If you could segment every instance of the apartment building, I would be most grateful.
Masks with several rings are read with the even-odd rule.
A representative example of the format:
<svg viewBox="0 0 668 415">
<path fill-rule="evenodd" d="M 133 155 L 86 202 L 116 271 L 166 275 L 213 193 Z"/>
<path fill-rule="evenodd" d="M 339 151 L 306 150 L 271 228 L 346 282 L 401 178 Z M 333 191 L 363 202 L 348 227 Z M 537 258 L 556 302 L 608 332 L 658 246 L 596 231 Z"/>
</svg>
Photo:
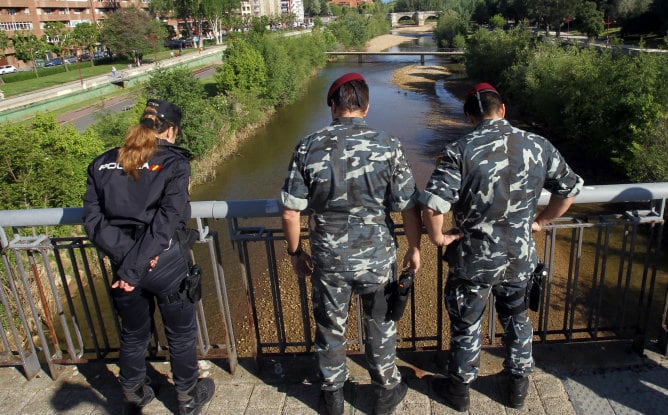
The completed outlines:
<svg viewBox="0 0 668 415">
<path fill-rule="evenodd" d="M 148 9 L 151 0 L 0 0 L 0 30 L 5 31 L 10 38 L 15 31 L 31 31 L 40 38 L 44 33 L 43 29 L 46 23 L 58 21 L 62 22 L 68 27 L 73 28 L 78 24 L 83 22 L 96 23 L 106 18 L 106 15 L 120 8 L 133 6 Z M 294 13 L 298 24 L 304 22 L 303 0 L 242 0 L 240 13 L 245 16 L 254 17 L 279 15 L 283 13 Z M 12 48 L 5 50 L 6 57 L 0 60 L 0 64 L 12 64 L 18 67 L 26 65 L 22 62 L 17 61 L 13 54 Z M 177 21 L 170 21 L 169 23 L 177 26 Z"/>
<path fill-rule="evenodd" d="M 328 3 L 335 4 L 340 6 L 344 6 L 352 8 L 355 8 L 364 3 L 369 3 L 373 1 L 374 0 L 329 0 Z"/>
<path fill-rule="evenodd" d="M 79 23 L 85 22 L 96 23 L 110 13 L 119 8 L 133 5 L 140 8 L 148 9 L 150 0 L 0 0 L 0 29 L 10 33 L 17 30 L 30 30 L 38 36 L 42 36 L 44 25 L 48 22 L 62 21 L 67 27 L 73 28 Z"/>
<path fill-rule="evenodd" d="M 297 24 L 303 23 L 304 19 L 304 15 L 303 0 L 242 0 L 240 10 L 242 16 L 256 17 L 265 16 L 275 16 L 283 14 L 295 14 Z"/>
<path fill-rule="evenodd" d="M 62 22 L 68 27 L 73 28 L 79 23 L 85 22 L 96 23 L 101 20 L 105 19 L 106 15 L 120 8 L 133 5 L 140 8 L 148 9 L 150 0 L 0 0 L 0 30 L 5 31 L 10 38 L 14 31 L 31 31 L 38 36 L 42 36 L 45 24 L 49 22 Z M 6 56 L 4 61 L 9 64 L 20 65 L 13 55 L 13 49 L 5 50 Z"/>
</svg>

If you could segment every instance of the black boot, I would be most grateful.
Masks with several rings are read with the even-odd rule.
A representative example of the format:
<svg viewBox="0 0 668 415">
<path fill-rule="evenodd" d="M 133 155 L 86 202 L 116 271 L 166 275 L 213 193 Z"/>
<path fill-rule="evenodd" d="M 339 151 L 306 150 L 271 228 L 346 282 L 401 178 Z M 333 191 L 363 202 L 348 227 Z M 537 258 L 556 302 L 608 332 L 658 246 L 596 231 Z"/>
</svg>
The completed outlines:
<svg viewBox="0 0 668 415">
<path fill-rule="evenodd" d="M 332 391 L 323 391 L 323 396 L 325 404 L 326 413 L 329 415 L 342 415 L 344 412 L 344 392 L 343 388 Z"/>
<path fill-rule="evenodd" d="M 529 381 L 528 377 L 519 376 L 513 375 L 509 376 L 510 381 L 510 385 L 509 406 L 512 408 L 519 408 L 523 407 L 526 398 L 528 394 Z"/>
<path fill-rule="evenodd" d="M 436 394 L 444 400 L 446 404 L 457 411 L 462 412 L 469 410 L 470 405 L 469 384 L 456 381 L 450 378 L 435 378 L 432 382 L 432 388 Z"/>
<path fill-rule="evenodd" d="M 131 387 L 122 386 L 123 394 L 123 414 L 128 415 L 141 414 L 142 408 L 149 404 L 155 397 L 155 393 L 153 389 L 150 385 L 150 378 L 146 377 L 144 382 Z"/>
<path fill-rule="evenodd" d="M 391 389 L 387 389 L 380 387 L 376 387 L 376 392 L 377 398 L 374 409 L 374 415 L 391 415 L 394 411 L 399 403 L 403 400 L 407 393 L 408 385 L 402 382 Z"/>
<path fill-rule="evenodd" d="M 213 380 L 208 378 L 200 379 L 191 387 L 185 392 L 177 391 L 177 397 L 179 404 L 179 415 L 196 415 L 200 413 L 203 406 L 211 400 L 214 394 L 215 386 Z"/>
</svg>

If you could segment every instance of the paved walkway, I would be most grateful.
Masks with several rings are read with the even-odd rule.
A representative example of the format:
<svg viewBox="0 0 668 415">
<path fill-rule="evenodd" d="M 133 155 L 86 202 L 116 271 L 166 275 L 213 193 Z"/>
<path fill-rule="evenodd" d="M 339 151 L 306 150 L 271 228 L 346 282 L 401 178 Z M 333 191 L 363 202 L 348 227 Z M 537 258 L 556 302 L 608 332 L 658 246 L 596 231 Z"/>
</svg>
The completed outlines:
<svg viewBox="0 0 668 415">
<path fill-rule="evenodd" d="M 0 101 L 0 112 L 29 107 L 37 103 L 50 101 L 57 97 L 65 97 L 79 94 L 83 91 L 90 90 L 95 90 L 100 87 L 108 85 L 113 80 L 109 73 L 85 78 L 81 81 L 76 81 L 65 83 L 60 85 L 6 98 Z M 119 66 L 119 73 L 121 76 L 118 81 L 127 80 L 142 76 L 159 68 L 166 68 L 179 65 L 187 64 L 190 62 L 213 56 L 217 58 L 222 57 L 222 52 L 226 49 L 226 45 L 212 45 L 200 52 L 186 54 L 176 57 L 164 59 L 155 64 L 147 64 L 139 67 L 123 68 Z"/>
<path fill-rule="evenodd" d="M 595 414 L 600 415 L 639 414 L 656 415 L 665 414 L 668 407 L 668 361 L 665 356 L 649 351 L 642 357 L 628 351 L 629 345 L 623 341 L 600 344 L 556 344 L 535 346 L 536 372 L 532 375 L 529 395 L 524 408 L 517 410 L 505 407 L 504 383 L 498 374 L 501 369 L 502 353 L 501 349 L 485 349 L 481 358 L 481 374 L 472 387 L 472 402 L 469 414 Z M 201 374 L 215 379 L 217 390 L 215 396 L 202 414 L 244 414 L 248 415 L 281 414 L 313 414 L 324 413 L 316 380 L 316 370 L 313 355 L 275 359 L 265 358 L 259 371 L 251 359 L 242 360 L 235 376 L 229 373 L 226 361 L 201 361 Z M 121 414 L 120 389 L 116 381 L 117 365 L 98 363 L 67 366 L 55 381 L 43 373 L 29 382 L 15 367 L 0 367 L 0 412 L 8 414 Z M 408 396 L 395 411 L 396 415 L 457 414 L 435 398 L 429 390 L 429 382 L 439 370 L 433 352 L 402 353 L 399 363 L 401 371 L 409 386 Z M 372 388 L 362 362 L 363 356 L 350 356 L 351 381 L 346 385 L 346 414 L 371 414 Z M 169 364 L 165 362 L 151 362 L 151 376 L 160 386 L 157 398 L 145 408 L 143 414 L 168 414 L 177 412 L 175 393 L 169 381 Z"/>
</svg>

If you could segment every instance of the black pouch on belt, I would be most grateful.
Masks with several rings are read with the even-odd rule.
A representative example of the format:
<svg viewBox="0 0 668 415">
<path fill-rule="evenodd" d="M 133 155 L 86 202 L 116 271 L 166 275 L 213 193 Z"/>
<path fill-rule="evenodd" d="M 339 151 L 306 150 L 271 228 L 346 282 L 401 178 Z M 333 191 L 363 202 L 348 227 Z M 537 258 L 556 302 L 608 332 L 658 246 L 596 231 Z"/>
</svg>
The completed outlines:
<svg viewBox="0 0 668 415">
<path fill-rule="evenodd" d="M 532 274 L 530 283 L 528 289 L 529 304 L 529 308 L 533 311 L 538 311 L 544 282 L 546 279 L 548 273 L 543 263 L 539 262 Z"/>
<path fill-rule="evenodd" d="M 194 263 L 189 269 L 188 274 L 184 282 L 184 291 L 186 295 L 190 302 L 195 303 L 201 299 L 202 291 L 202 271 L 200 266 Z"/>
<path fill-rule="evenodd" d="M 190 302 L 195 303 L 201 299 L 202 271 L 201 267 L 193 262 L 189 253 L 192 247 L 197 239 L 198 235 L 197 231 L 193 229 L 188 228 L 177 230 L 176 235 L 183 256 L 188 266 L 188 272 L 186 277 L 183 282 L 182 292 L 186 295 Z"/>
<path fill-rule="evenodd" d="M 387 319 L 390 319 L 396 322 L 400 320 L 404 312 L 408 298 L 413 287 L 415 272 L 411 269 L 407 269 L 402 272 L 397 281 L 393 281 L 390 290 L 390 296 L 388 300 L 388 306 Z"/>
</svg>

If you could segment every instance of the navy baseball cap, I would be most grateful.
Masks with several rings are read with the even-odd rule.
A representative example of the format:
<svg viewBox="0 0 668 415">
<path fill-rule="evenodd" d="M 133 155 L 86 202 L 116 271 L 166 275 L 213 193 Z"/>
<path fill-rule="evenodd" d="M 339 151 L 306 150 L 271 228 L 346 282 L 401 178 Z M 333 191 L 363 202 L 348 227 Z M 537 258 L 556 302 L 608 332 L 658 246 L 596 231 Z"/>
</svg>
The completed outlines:
<svg viewBox="0 0 668 415">
<path fill-rule="evenodd" d="M 157 117 L 167 121 L 174 125 L 178 127 L 179 131 L 181 130 L 181 125 L 182 111 L 180 107 L 167 101 L 155 99 L 149 99 L 146 104 L 147 108 L 150 107 L 155 109 Z"/>
</svg>

